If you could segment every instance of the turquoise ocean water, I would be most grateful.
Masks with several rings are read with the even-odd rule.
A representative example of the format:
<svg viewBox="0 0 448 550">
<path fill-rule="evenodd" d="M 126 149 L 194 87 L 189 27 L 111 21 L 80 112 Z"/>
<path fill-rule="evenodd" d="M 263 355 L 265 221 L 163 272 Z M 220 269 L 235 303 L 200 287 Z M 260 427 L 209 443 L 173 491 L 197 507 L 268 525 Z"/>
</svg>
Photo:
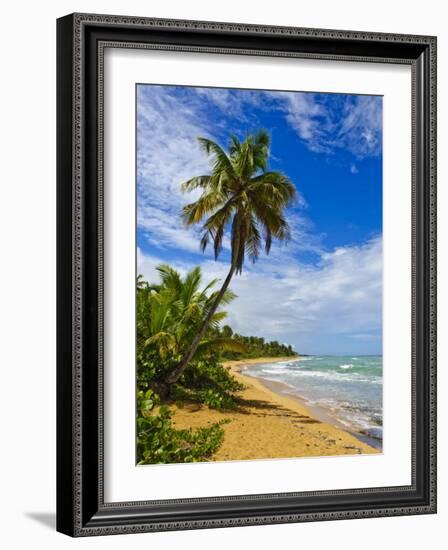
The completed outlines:
<svg viewBox="0 0 448 550">
<path fill-rule="evenodd" d="M 251 376 L 285 384 L 285 392 L 300 396 L 308 405 L 323 409 L 349 430 L 363 434 L 376 440 L 381 447 L 382 437 L 382 395 L 383 391 L 382 356 L 322 356 L 305 356 L 298 360 L 292 359 L 277 363 L 252 365 L 245 368 L 244 373 Z"/>
</svg>

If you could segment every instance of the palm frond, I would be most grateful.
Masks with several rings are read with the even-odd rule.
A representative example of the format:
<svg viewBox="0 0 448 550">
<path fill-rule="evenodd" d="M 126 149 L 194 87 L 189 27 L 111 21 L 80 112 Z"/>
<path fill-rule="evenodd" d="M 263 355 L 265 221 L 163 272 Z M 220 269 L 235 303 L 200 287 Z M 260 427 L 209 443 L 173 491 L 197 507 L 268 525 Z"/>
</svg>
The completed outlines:
<svg viewBox="0 0 448 550">
<path fill-rule="evenodd" d="M 184 304 L 188 304 L 192 301 L 194 296 L 198 291 L 201 281 L 202 277 L 200 268 L 201 267 L 197 266 L 190 271 L 189 271 L 182 282 L 181 295 L 180 294 L 181 299 Z"/>
<path fill-rule="evenodd" d="M 169 352 L 174 350 L 176 347 L 176 341 L 173 335 L 167 332 L 160 332 L 153 335 L 146 340 L 144 344 L 146 346 L 152 346 L 156 347 L 162 358 L 166 356 Z"/>
<path fill-rule="evenodd" d="M 237 298 L 238 297 L 236 293 L 229 289 L 227 289 L 223 295 L 222 299 L 221 300 L 221 305 L 227 305 Z"/>
<path fill-rule="evenodd" d="M 213 329 L 218 329 L 222 321 L 227 318 L 227 312 L 223 311 L 219 312 L 218 312 L 213 315 L 210 321 L 210 325 L 209 326 Z"/>
<path fill-rule="evenodd" d="M 235 136 L 231 136 L 229 151 L 231 160 L 237 174 L 242 182 L 246 182 L 253 175 L 260 171 L 265 171 L 267 167 L 267 163 L 269 152 L 269 146 L 270 140 L 269 135 L 265 130 L 261 130 L 254 135 L 250 134 L 242 144 Z"/>
<path fill-rule="evenodd" d="M 205 252 L 206 248 L 207 248 L 210 238 L 212 238 L 210 231 L 207 231 L 203 233 L 203 234 L 200 241 L 200 248 L 202 252 Z"/>
<path fill-rule="evenodd" d="M 247 228 L 246 244 L 245 242 L 247 252 L 250 259 L 255 263 L 259 256 L 261 245 L 261 236 L 257 226 L 257 221 L 253 216 L 249 216 L 246 222 Z"/>
<path fill-rule="evenodd" d="M 289 225 L 283 215 L 281 208 L 277 208 L 274 206 L 263 200 L 263 197 L 251 195 L 251 208 L 257 220 L 263 228 L 267 247 L 269 248 L 273 237 L 280 241 L 287 241 L 290 237 L 290 230 Z"/>
<path fill-rule="evenodd" d="M 234 135 L 232 134 L 230 137 L 229 154 L 231 159 L 235 158 L 239 153 L 241 148 L 241 143 L 238 138 Z"/>
<path fill-rule="evenodd" d="M 229 289 L 227 289 L 223 295 L 222 299 L 221 300 L 221 305 L 227 305 L 237 298 L 237 296 L 234 292 Z M 205 306 L 205 309 L 208 310 L 211 306 L 219 293 L 219 291 L 215 291 L 208 296 Z"/>
<path fill-rule="evenodd" d="M 151 313 L 151 334 L 155 334 L 164 330 L 170 314 L 174 299 L 173 291 L 164 290 L 158 293 L 150 295 L 149 302 Z"/>
<path fill-rule="evenodd" d="M 232 223 L 231 236 L 232 263 L 235 267 L 236 273 L 241 273 L 244 262 L 244 256 L 246 233 L 246 225 L 244 222 L 244 216 L 240 209 L 235 215 Z"/>
<path fill-rule="evenodd" d="M 182 322 L 190 321 L 193 317 L 199 318 L 201 315 L 202 310 L 201 306 L 197 303 L 189 303 L 183 310 Z"/>
<path fill-rule="evenodd" d="M 266 130 L 261 130 L 257 132 L 254 138 L 254 166 L 255 170 L 259 169 L 260 170 L 265 171 L 267 167 L 267 162 L 269 154 L 270 137 Z"/>
<path fill-rule="evenodd" d="M 182 211 L 182 218 L 184 223 L 188 226 L 200 222 L 204 216 L 213 212 L 222 205 L 226 198 L 220 193 L 216 191 L 211 191 L 202 194 L 198 200 L 185 206 Z"/>
<path fill-rule="evenodd" d="M 252 178 L 247 186 L 247 191 L 254 194 L 261 195 L 266 202 L 270 202 L 280 207 L 284 207 L 289 205 L 295 200 L 297 193 L 294 184 L 283 174 L 279 172 L 271 171 Z"/>
<path fill-rule="evenodd" d="M 253 134 L 248 134 L 243 142 L 235 135 L 230 135 L 228 155 L 218 143 L 203 137 L 198 138 L 201 147 L 212 159 L 212 171 L 210 175 L 192 178 L 183 184 L 183 189 L 200 188 L 204 191 L 198 200 L 184 207 L 182 215 L 185 225 L 192 225 L 204 220 L 200 243 L 201 251 L 205 251 L 209 244 L 213 245 L 215 260 L 220 254 L 228 226 L 230 230 L 232 268 L 237 274 L 241 274 L 246 256 L 255 262 L 259 257 L 263 242 L 265 251 L 269 253 L 274 239 L 281 241 L 290 239 L 290 230 L 283 211 L 296 199 L 296 187 L 286 175 L 278 171 L 267 171 L 270 142 L 269 133 L 263 129 Z"/>
<path fill-rule="evenodd" d="M 222 242 L 226 226 L 230 221 L 233 209 L 233 204 L 232 200 L 228 200 L 222 207 L 209 217 L 203 226 L 203 244 L 201 243 L 202 250 L 204 251 L 210 239 L 213 240 L 214 251 L 215 259 L 217 259 L 222 249 Z"/>
<path fill-rule="evenodd" d="M 214 278 L 216 279 L 213 279 L 206 285 L 201 293 L 202 297 L 206 297 L 207 292 L 220 280 L 218 278 Z"/>
<path fill-rule="evenodd" d="M 188 192 L 200 188 L 205 189 L 210 185 L 211 177 L 210 175 L 203 175 L 197 176 L 192 178 L 181 184 L 181 190 L 184 192 Z"/>
<path fill-rule="evenodd" d="M 144 289 L 148 287 L 148 284 L 144 279 L 142 274 L 137 275 L 136 284 L 137 289 Z"/>
<path fill-rule="evenodd" d="M 198 347 L 196 352 L 196 356 L 200 355 L 204 355 L 219 351 L 226 351 L 241 352 L 241 353 L 245 351 L 245 346 L 240 342 L 231 338 L 218 338 L 210 340 L 206 340 L 200 343 Z"/>
<path fill-rule="evenodd" d="M 214 174 L 225 174 L 228 179 L 234 179 L 236 176 L 233 166 L 229 158 L 223 149 L 215 142 L 209 139 L 202 137 L 197 137 L 198 141 L 201 147 L 208 155 L 212 157 L 212 170 Z"/>
<path fill-rule="evenodd" d="M 178 272 L 170 266 L 166 264 L 159 264 L 156 268 L 162 281 L 164 287 L 173 291 L 178 292 L 181 288 L 182 284 L 180 276 Z"/>
<path fill-rule="evenodd" d="M 212 322 L 213 322 L 217 325 L 219 325 L 223 320 L 227 318 L 228 314 L 226 311 L 218 311 L 220 312 L 216 312 L 212 317 Z"/>
<path fill-rule="evenodd" d="M 269 147 L 270 143 L 270 137 L 268 133 L 265 129 L 261 129 L 255 134 L 254 141 L 256 145 L 256 146 L 261 148 L 265 147 Z"/>
</svg>

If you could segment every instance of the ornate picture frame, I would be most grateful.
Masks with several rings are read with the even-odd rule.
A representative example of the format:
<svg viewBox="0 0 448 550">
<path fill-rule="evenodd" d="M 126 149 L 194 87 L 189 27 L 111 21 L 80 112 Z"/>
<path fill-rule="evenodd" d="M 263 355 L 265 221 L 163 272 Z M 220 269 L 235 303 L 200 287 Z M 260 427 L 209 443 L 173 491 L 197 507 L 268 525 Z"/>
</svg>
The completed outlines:
<svg viewBox="0 0 448 550">
<path fill-rule="evenodd" d="M 82 536 L 342 519 L 436 513 L 436 37 L 314 29 L 84 14 L 72 14 L 57 20 L 57 228 L 58 232 L 57 381 L 57 530 L 71 536 Z M 103 288 L 104 218 L 103 156 L 104 152 L 104 50 L 108 47 L 243 55 L 340 61 L 410 65 L 412 73 L 412 159 L 412 282 L 412 481 L 411 485 L 330 490 L 153 500 L 150 493 L 144 501 L 104 502 L 104 447 L 103 442 L 104 372 L 103 353 L 104 295 Z"/>
</svg>

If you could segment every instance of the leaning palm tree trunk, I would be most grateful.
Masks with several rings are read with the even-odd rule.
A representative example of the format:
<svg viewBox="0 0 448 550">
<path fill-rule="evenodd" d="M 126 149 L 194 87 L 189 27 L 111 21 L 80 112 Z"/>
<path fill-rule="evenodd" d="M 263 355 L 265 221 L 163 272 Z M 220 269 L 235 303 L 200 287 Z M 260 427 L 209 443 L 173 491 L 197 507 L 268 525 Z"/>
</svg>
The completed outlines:
<svg viewBox="0 0 448 550">
<path fill-rule="evenodd" d="M 265 242 L 265 251 L 269 253 L 273 237 L 283 242 L 289 238 L 289 226 L 283 215 L 283 211 L 296 195 L 295 185 L 281 172 L 267 171 L 270 137 L 263 129 L 254 135 L 250 134 L 242 143 L 232 135 L 228 154 L 216 143 L 207 138 L 199 137 L 199 142 L 206 154 L 212 156 L 212 172 L 208 175 L 196 176 L 182 184 L 182 190 L 189 191 L 202 188 L 202 195 L 194 202 L 183 207 L 182 216 L 187 226 L 199 223 L 205 216 L 209 216 L 202 228 L 201 248 L 203 252 L 212 240 L 216 259 L 219 257 L 226 228 L 231 225 L 231 267 L 222 287 L 204 319 L 201 327 L 182 359 L 168 374 L 162 382 L 162 391 L 169 396 L 170 388 L 179 378 L 194 356 L 227 289 L 234 273 L 242 273 L 245 253 L 254 263 L 258 258 L 263 238 Z"/>
<path fill-rule="evenodd" d="M 166 385 L 171 385 L 177 382 L 177 381 L 184 371 L 188 364 L 192 359 L 209 326 L 210 322 L 216 311 L 224 295 L 227 290 L 236 268 L 236 266 L 233 262 L 231 268 L 221 288 L 207 314 L 203 321 L 201 328 L 193 340 L 188 350 L 180 362 L 169 374 L 165 380 Z"/>
</svg>

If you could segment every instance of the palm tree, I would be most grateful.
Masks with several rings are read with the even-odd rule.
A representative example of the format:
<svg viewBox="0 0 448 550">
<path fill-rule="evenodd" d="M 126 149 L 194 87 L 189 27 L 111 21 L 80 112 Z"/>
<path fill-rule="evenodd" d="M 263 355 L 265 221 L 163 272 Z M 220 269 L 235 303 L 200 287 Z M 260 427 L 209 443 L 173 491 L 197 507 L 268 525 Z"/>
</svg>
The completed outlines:
<svg viewBox="0 0 448 550">
<path fill-rule="evenodd" d="M 242 143 L 235 136 L 231 136 L 228 154 L 215 141 L 202 137 L 198 138 L 200 146 L 211 159 L 211 174 L 196 176 L 182 184 L 182 191 L 201 189 L 202 193 L 198 200 L 185 206 L 182 213 L 184 223 L 188 226 L 199 223 L 207 217 L 202 227 L 202 237 L 200 243 L 203 252 L 210 243 L 213 243 L 215 259 L 217 259 L 222 249 L 222 242 L 226 229 L 230 227 L 231 239 L 231 253 L 230 268 L 226 277 L 197 334 L 179 363 L 172 371 L 166 380 L 170 385 L 176 382 L 192 358 L 230 284 L 233 274 L 241 274 L 246 256 L 255 263 L 259 255 L 264 240 L 265 253 L 269 253 L 273 238 L 283 242 L 290 237 L 289 227 L 284 215 L 284 210 L 295 198 L 296 190 L 289 178 L 280 172 L 267 170 L 270 138 L 266 131 L 262 130 L 255 134 L 249 134 Z"/>
<path fill-rule="evenodd" d="M 137 279 L 137 313 L 138 367 L 142 374 L 147 368 L 148 361 L 152 365 L 151 357 L 159 357 L 157 364 L 158 372 L 151 376 L 153 389 L 164 399 L 169 395 L 169 384 L 165 384 L 165 377 L 170 370 L 188 350 L 191 343 L 202 326 L 204 318 L 209 314 L 210 308 L 214 305 L 218 291 L 212 290 L 218 279 L 213 280 L 201 290 L 202 275 L 199 267 L 194 268 L 183 277 L 170 266 L 162 264 L 157 267 L 162 282 L 157 285 L 149 285 L 140 274 Z M 215 308 L 208 325 L 211 330 L 205 332 L 195 351 L 194 358 L 201 358 L 217 351 L 232 351 L 241 352 L 245 349 L 243 345 L 229 337 L 215 336 L 220 324 L 227 316 L 226 312 Z M 229 303 L 237 296 L 227 289 L 221 300 L 221 306 Z"/>
</svg>

